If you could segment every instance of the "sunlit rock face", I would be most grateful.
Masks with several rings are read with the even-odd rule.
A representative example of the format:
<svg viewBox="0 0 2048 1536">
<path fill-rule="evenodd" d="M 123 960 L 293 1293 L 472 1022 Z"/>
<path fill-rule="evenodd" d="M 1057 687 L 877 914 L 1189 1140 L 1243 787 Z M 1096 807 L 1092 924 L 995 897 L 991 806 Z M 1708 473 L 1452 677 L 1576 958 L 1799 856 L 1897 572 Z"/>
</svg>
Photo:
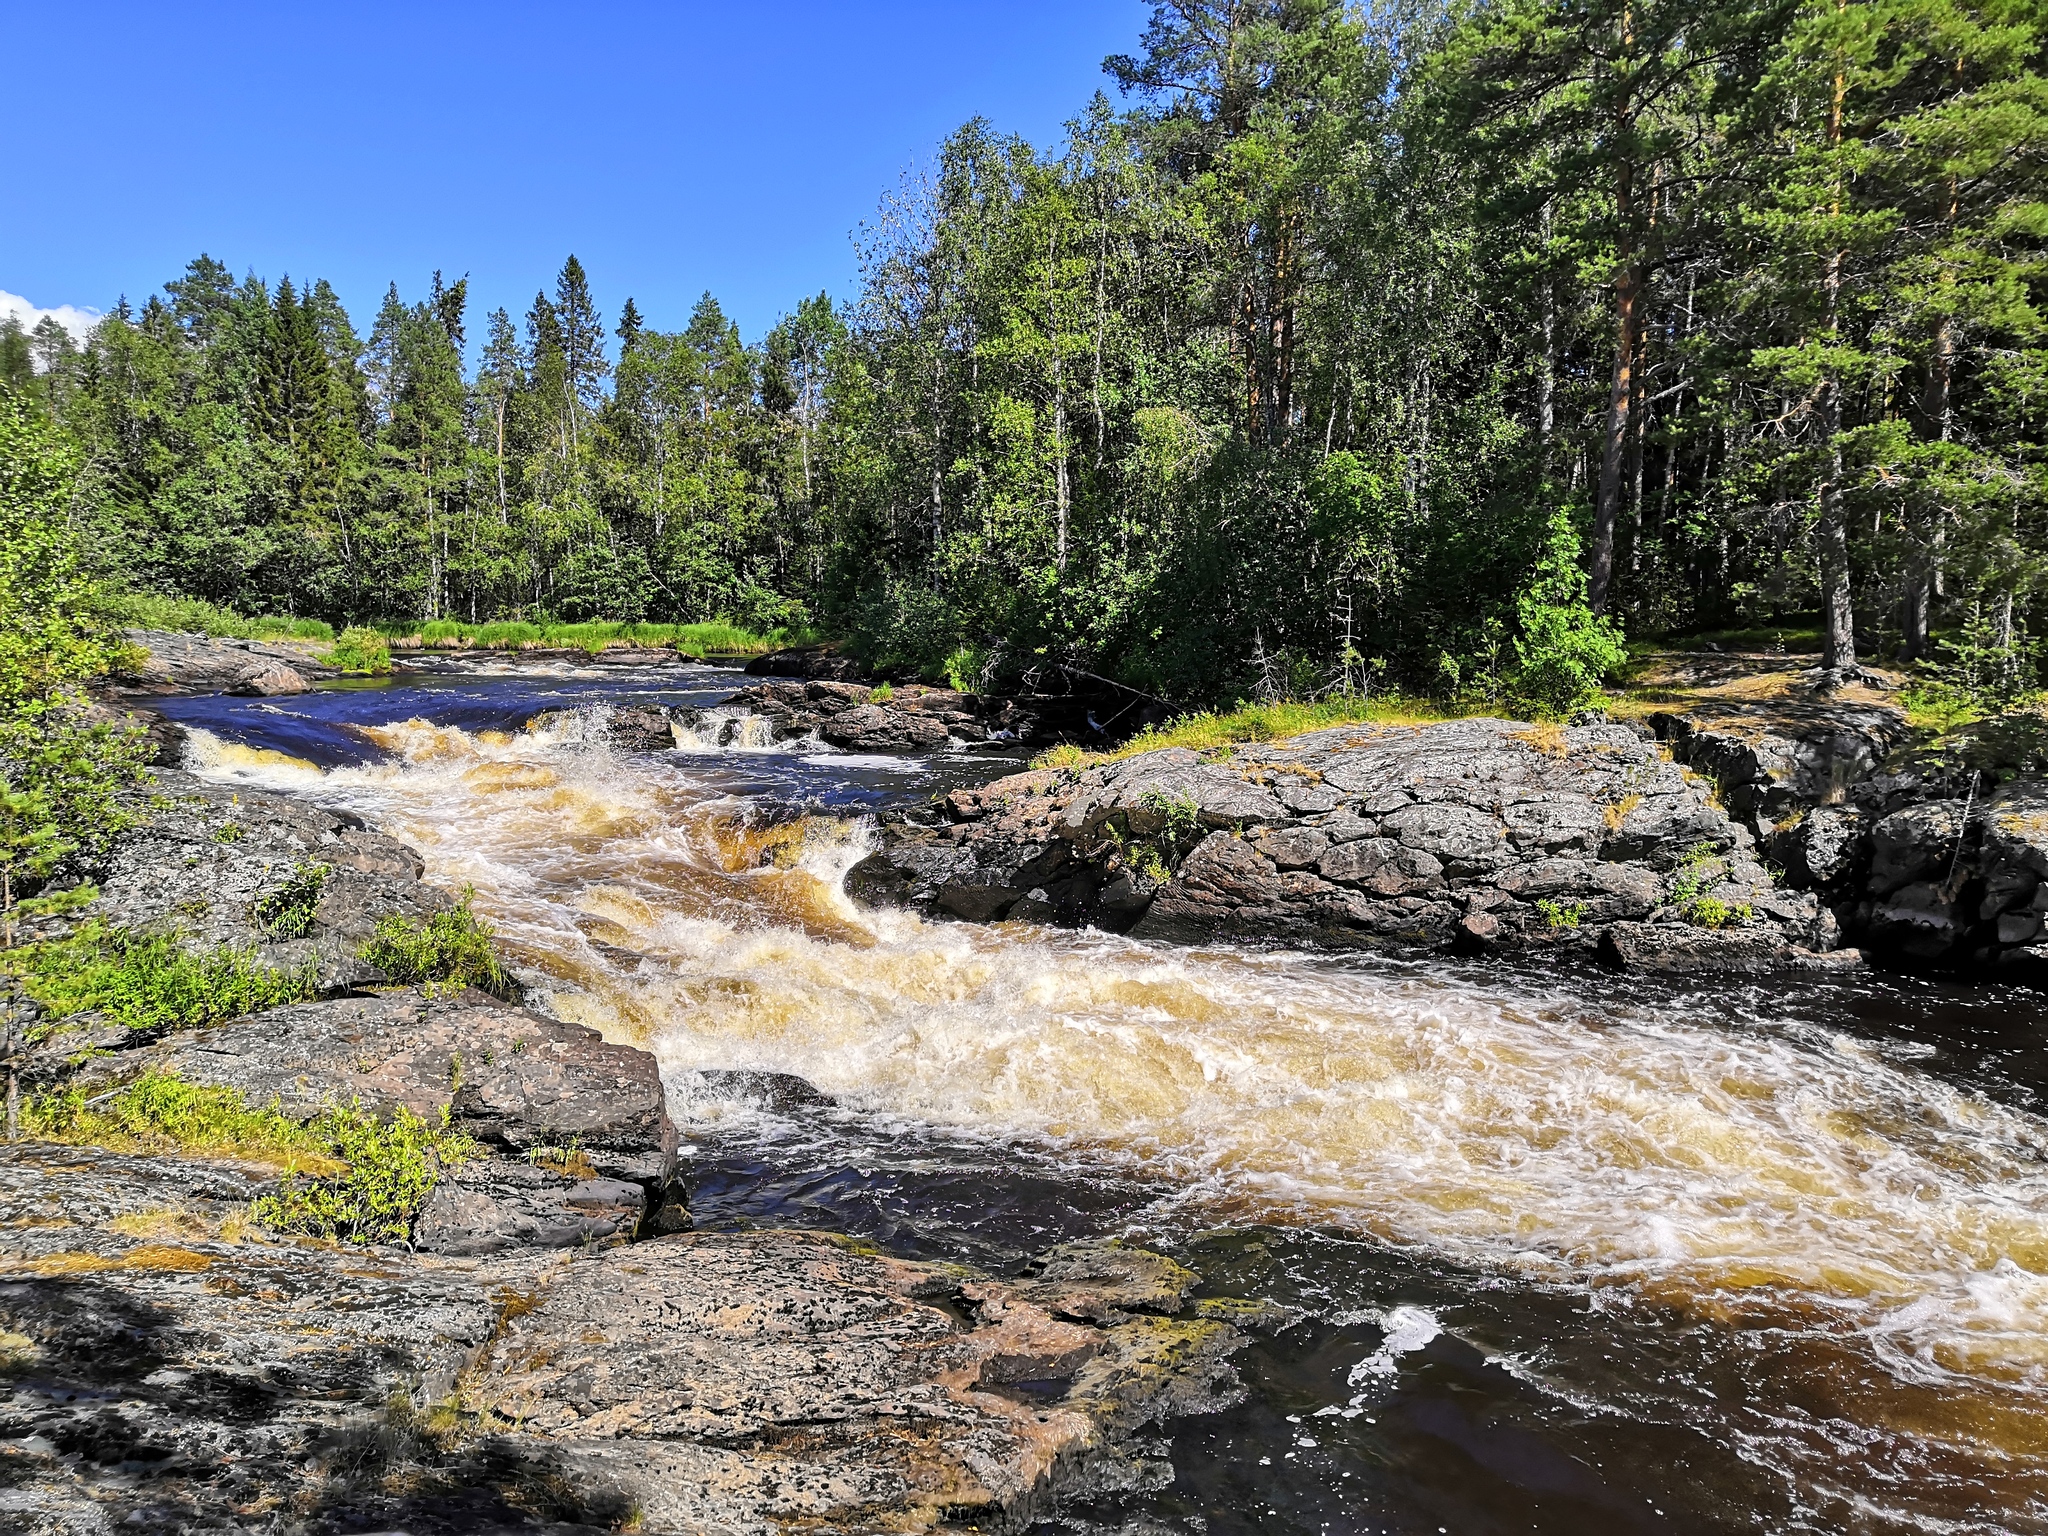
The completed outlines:
<svg viewBox="0 0 2048 1536">
<path fill-rule="evenodd" d="M 1544 726 L 1464 719 L 1419 727 L 1351 727 L 1203 754 L 1177 747 L 1081 771 L 1040 770 L 949 796 L 946 826 L 905 828 L 850 877 L 855 894 L 980 921 L 1007 915 L 1128 930 L 1136 937 L 1195 942 L 1213 938 L 1276 939 L 1325 947 L 1385 946 L 1483 951 L 1584 951 L 1630 967 L 1763 970 L 1833 946 L 1833 919 L 1814 897 L 1782 889 L 1754 856 L 1752 836 L 1718 807 L 1711 783 L 1675 765 L 1656 743 L 1624 725 Z"/>
</svg>

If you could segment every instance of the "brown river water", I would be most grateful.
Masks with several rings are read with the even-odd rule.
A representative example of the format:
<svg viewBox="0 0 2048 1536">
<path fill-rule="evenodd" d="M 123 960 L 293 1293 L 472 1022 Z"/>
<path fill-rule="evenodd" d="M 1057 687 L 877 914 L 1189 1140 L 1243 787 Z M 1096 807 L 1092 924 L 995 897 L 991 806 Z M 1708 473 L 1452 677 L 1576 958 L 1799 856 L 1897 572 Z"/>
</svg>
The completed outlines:
<svg viewBox="0 0 2048 1536">
<path fill-rule="evenodd" d="M 1581 971 L 1159 946 L 1013 924 L 972 927 L 856 908 L 839 885 L 874 833 L 861 814 L 1015 766 L 981 759 L 877 760 L 804 744 L 625 756 L 602 744 L 602 702 L 627 694 L 702 703 L 731 687 L 711 668 L 618 676 L 477 668 L 280 701 L 180 699 L 196 772 L 353 810 L 422 851 L 433 882 L 468 886 L 552 1011 L 657 1054 L 692 1153 L 692 1204 L 701 1226 L 827 1224 L 912 1252 L 1013 1268 L 1051 1241 L 1111 1233 L 1167 1249 L 1201 1272 L 1211 1293 L 1275 1299 L 1302 1320 L 1243 1356 L 1247 1402 L 1168 1427 L 1144 1472 L 1048 1518 L 1046 1532 L 2048 1531 L 2048 1127 L 2034 1096 L 2048 1069 L 2037 995 L 1902 981 L 1656 984 Z M 810 1106 L 735 1072 L 796 1074 L 834 1101 Z"/>
</svg>

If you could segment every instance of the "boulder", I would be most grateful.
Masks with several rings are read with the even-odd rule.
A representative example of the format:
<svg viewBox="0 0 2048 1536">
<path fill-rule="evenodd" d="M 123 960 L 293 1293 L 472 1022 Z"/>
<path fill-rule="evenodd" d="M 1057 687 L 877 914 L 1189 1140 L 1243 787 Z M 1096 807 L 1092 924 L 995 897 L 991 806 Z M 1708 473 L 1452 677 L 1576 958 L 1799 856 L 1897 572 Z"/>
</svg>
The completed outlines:
<svg viewBox="0 0 2048 1536">
<path fill-rule="evenodd" d="M 1602 952 L 1605 929 L 1665 912 L 1683 930 L 1696 897 L 1719 902 L 1731 937 L 1625 941 L 1603 948 L 1612 961 L 1752 969 L 1759 959 L 1834 941 L 1837 920 L 1809 893 L 1781 889 L 1752 854 L 1753 838 L 1717 806 L 1709 782 L 1682 770 L 1636 730 L 1599 720 L 1560 729 L 1499 720 L 1461 720 L 1420 727 L 1354 726 L 1206 753 L 1175 747 L 1077 771 L 1034 770 L 946 796 L 944 827 L 885 821 L 883 849 L 853 868 L 846 887 L 857 900 L 905 904 L 967 920 L 1013 919 L 1106 927 L 1161 941 L 1274 940 L 1319 946 Z"/>
<path fill-rule="evenodd" d="M 142 629 L 127 630 L 126 638 L 136 649 L 136 665 L 116 681 L 159 691 L 210 692 L 304 692 L 307 680 L 338 676 L 338 669 L 316 658 L 314 647 Z M 283 686 L 257 687 L 256 681 L 267 676 Z"/>
<path fill-rule="evenodd" d="M 300 694 L 310 691 L 310 685 L 298 670 L 279 661 L 264 660 L 245 670 L 225 691 L 234 696 L 274 696 Z"/>
<path fill-rule="evenodd" d="M 228 944 L 252 949 L 261 963 L 281 969 L 313 963 L 323 987 L 336 988 L 382 980 L 356 953 L 386 916 L 421 920 L 449 906 L 447 895 L 420 882 L 423 864 L 414 849 L 366 827 L 359 816 L 240 789 L 169 770 L 157 770 L 154 784 L 131 797 L 138 823 L 112 844 L 89 871 L 100 887 L 100 900 L 80 914 L 125 927 L 176 930 L 195 950 Z M 263 920 L 262 902 L 317 869 L 319 889 L 306 933 L 281 936 Z"/>
<path fill-rule="evenodd" d="M 547 1147 L 573 1147 L 599 1173 L 662 1188 L 672 1174 L 677 1143 L 657 1065 L 649 1053 L 607 1042 L 593 1030 L 550 1018 L 474 991 L 434 996 L 408 991 L 291 1005 L 110 1055 L 88 1064 L 88 1078 L 112 1082 L 152 1068 L 237 1090 L 253 1103 L 276 1102 L 286 1113 L 310 1117 L 331 1104 L 355 1103 L 382 1115 L 401 1107 L 426 1118 L 448 1110 L 463 1129 L 491 1146 L 520 1154 Z"/>
</svg>

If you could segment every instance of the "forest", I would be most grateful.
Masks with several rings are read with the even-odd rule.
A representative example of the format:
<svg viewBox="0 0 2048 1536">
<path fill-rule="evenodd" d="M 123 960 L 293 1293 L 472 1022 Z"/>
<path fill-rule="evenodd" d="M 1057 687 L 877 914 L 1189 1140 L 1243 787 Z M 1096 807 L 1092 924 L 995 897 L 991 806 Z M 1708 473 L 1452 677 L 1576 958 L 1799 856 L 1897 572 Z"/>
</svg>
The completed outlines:
<svg viewBox="0 0 2048 1536">
<path fill-rule="evenodd" d="M 1620 663 L 1623 638 L 1770 624 L 1818 630 L 1828 666 L 1965 656 L 2030 689 L 2044 576 L 2048 111 L 2042 11 L 2029 0 L 1374 0 L 1170 0 L 1050 149 L 970 120 L 895 188 L 860 232 L 857 298 L 806 297 L 751 343 L 707 293 L 680 332 L 649 328 L 630 297 L 607 313 L 574 255 L 524 314 L 470 312 L 466 278 L 438 272 L 409 300 L 394 284 L 366 327 L 316 274 L 243 275 L 205 254 L 153 295 L 113 307 L 82 346 L 55 324 L 0 329 L 0 376 L 67 454 L 68 516 L 95 567 L 126 588 L 326 621 L 634 620 L 815 627 L 887 672 L 989 686 L 1046 662 L 1086 669 L 1187 704 L 1382 684 L 1442 698 L 1503 690 L 1563 698 Z"/>
</svg>

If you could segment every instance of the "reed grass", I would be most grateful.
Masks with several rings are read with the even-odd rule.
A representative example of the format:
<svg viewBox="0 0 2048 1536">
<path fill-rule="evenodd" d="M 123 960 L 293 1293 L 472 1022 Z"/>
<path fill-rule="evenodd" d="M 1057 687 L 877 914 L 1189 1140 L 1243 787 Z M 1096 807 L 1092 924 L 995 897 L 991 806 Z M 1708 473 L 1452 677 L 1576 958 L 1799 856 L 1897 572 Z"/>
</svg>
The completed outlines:
<svg viewBox="0 0 2048 1536">
<path fill-rule="evenodd" d="M 390 645 L 400 648 L 464 649 L 580 649 L 592 654 L 614 647 L 674 649 L 685 654 L 757 654 L 814 641 L 817 635 L 809 629 L 778 628 L 763 634 L 723 620 L 683 624 L 602 622 L 542 623 L 523 621 L 470 622 L 455 620 L 439 620 L 424 624 L 385 621 L 374 626 Z"/>
<path fill-rule="evenodd" d="M 1034 766 L 1045 768 L 1082 768 L 1173 747 L 1207 750 L 1282 739 L 1348 724 L 1422 724 L 1466 716 L 1473 711 L 1432 700 L 1387 693 L 1364 698 L 1353 696 L 1314 701 L 1243 705 L 1230 711 L 1193 713 L 1144 729 L 1116 748 L 1094 751 L 1070 744 L 1058 745 L 1034 759 Z"/>
</svg>

